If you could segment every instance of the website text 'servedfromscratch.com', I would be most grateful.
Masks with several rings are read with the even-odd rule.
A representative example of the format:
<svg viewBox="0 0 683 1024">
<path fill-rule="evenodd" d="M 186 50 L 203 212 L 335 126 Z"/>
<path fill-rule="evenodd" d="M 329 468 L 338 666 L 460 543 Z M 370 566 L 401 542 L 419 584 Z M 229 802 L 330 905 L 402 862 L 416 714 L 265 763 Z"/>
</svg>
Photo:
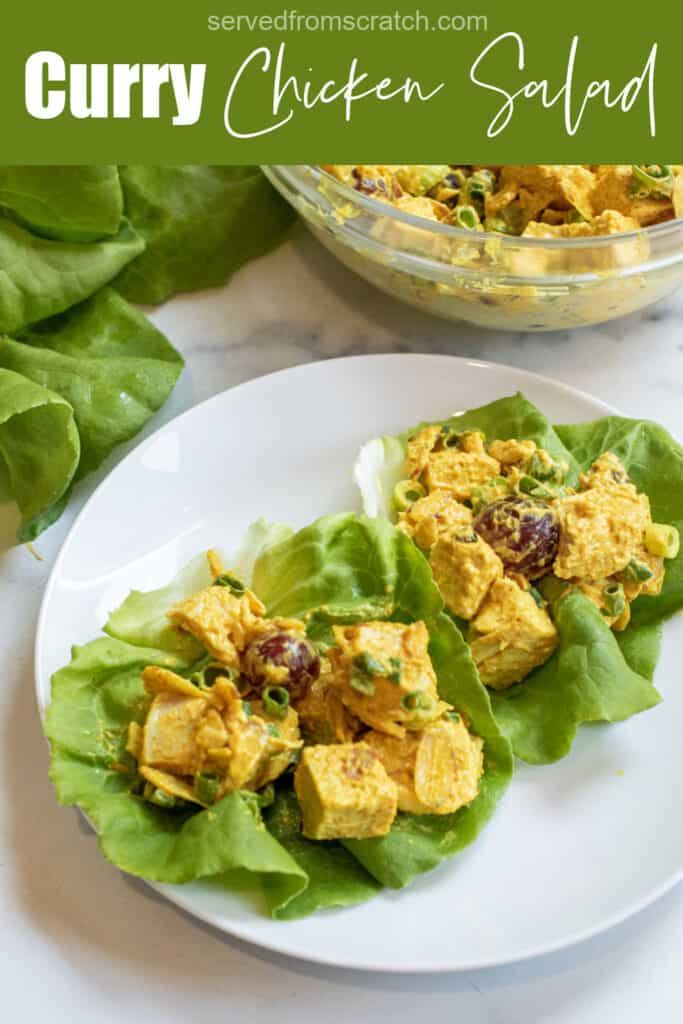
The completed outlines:
<svg viewBox="0 0 683 1024">
<path fill-rule="evenodd" d="M 294 9 L 286 9 L 274 15 L 258 14 L 244 14 L 208 15 L 207 26 L 210 31 L 242 32 L 284 32 L 426 32 L 431 31 L 488 32 L 488 19 L 486 15 L 474 14 L 446 13 L 431 17 L 418 9 L 411 13 L 404 13 L 398 10 L 388 13 L 335 14 L 301 13 Z"/>
</svg>

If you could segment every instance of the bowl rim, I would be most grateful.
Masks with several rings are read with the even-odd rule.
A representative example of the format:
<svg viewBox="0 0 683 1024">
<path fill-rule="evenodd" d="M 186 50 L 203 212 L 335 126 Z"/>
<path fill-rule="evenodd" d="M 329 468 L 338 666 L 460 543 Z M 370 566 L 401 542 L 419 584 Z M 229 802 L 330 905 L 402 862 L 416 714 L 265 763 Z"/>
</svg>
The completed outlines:
<svg viewBox="0 0 683 1024">
<path fill-rule="evenodd" d="M 494 241 L 504 247 L 531 249 L 541 247 L 551 250 L 577 250 L 608 246 L 648 239 L 664 240 L 671 236 L 681 235 L 681 258 L 683 258 L 683 216 L 634 230 L 612 234 L 572 238 L 532 238 L 485 231 L 477 232 L 421 217 L 398 209 L 393 205 L 382 202 L 353 189 L 317 165 L 272 164 L 265 167 L 284 175 L 292 182 L 298 172 L 312 178 L 316 185 L 332 186 L 351 202 L 374 215 L 392 219 L 402 224 L 442 237 L 469 243 Z M 640 267 L 647 266 L 650 261 L 645 261 Z"/>
</svg>

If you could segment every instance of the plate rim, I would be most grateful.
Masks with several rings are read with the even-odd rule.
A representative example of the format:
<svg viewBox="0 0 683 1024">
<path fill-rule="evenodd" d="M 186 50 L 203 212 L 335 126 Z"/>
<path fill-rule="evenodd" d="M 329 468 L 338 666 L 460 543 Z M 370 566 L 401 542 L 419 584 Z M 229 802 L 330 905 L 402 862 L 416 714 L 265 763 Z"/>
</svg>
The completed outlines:
<svg viewBox="0 0 683 1024">
<path fill-rule="evenodd" d="M 504 372 L 510 375 L 510 384 L 523 389 L 522 381 L 530 378 L 541 386 L 545 385 L 569 397 L 587 402 L 596 410 L 596 415 L 625 416 L 619 409 L 586 391 L 544 374 L 503 363 L 442 353 L 411 352 L 359 354 L 316 360 L 257 375 L 205 398 L 163 423 L 141 440 L 114 465 L 88 496 L 61 543 L 42 594 L 33 647 L 34 694 L 44 742 L 49 745 L 43 728 L 47 709 L 51 701 L 51 678 L 43 681 L 40 675 L 41 654 L 47 627 L 48 608 L 62 563 L 73 537 L 99 493 L 116 473 L 136 458 L 141 448 L 154 442 L 159 435 L 205 408 L 224 399 L 226 394 L 242 390 L 262 381 L 314 372 L 321 366 L 355 363 L 411 361 L 456 363 L 488 372 Z M 394 965 L 389 962 L 343 962 L 320 953 L 297 951 L 278 939 L 256 938 L 238 924 L 229 926 L 212 913 L 196 907 L 183 893 L 183 886 L 176 886 L 177 892 L 169 893 L 170 885 L 132 876 L 148 885 L 175 906 L 221 933 L 261 950 L 265 950 L 301 961 L 343 970 L 390 974 L 403 973 L 422 975 L 453 973 L 507 966 L 554 954 L 599 936 L 635 916 L 660 899 L 683 879 L 683 861 L 680 867 L 637 901 L 593 926 L 571 933 L 556 941 L 528 947 L 508 956 L 454 963 L 445 961 Z M 77 807 L 78 812 L 88 820 L 83 811 Z M 286 929 L 287 922 L 279 922 Z"/>
</svg>

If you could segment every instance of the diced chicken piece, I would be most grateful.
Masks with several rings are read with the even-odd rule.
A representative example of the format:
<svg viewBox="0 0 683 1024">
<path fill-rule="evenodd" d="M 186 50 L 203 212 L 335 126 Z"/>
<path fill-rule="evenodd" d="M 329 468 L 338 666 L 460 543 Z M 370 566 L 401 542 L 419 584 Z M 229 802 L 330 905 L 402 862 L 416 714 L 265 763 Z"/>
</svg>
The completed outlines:
<svg viewBox="0 0 683 1024">
<path fill-rule="evenodd" d="M 401 739 L 374 731 L 367 733 L 363 738 L 378 754 L 389 776 L 396 784 L 398 792 L 398 810 L 417 814 L 449 814 L 468 804 L 477 796 L 480 778 L 483 772 L 483 739 L 471 734 L 461 720 L 442 719 L 427 726 L 423 731 L 410 733 Z"/>
<path fill-rule="evenodd" d="M 140 758 L 141 764 L 177 775 L 192 775 L 200 768 L 202 756 L 196 741 L 197 728 L 210 705 L 202 696 L 188 697 L 170 692 L 157 694 L 151 703 L 144 726 Z"/>
<path fill-rule="evenodd" d="M 254 628 L 260 621 L 265 611 L 264 606 L 252 592 L 247 590 L 243 595 L 236 595 L 229 588 L 215 585 L 204 589 L 172 608 L 167 616 L 175 626 L 192 634 L 201 642 L 212 656 L 232 667 L 239 667 L 239 655 L 249 643 Z"/>
<path fill-rule="evenodd" d="M 505 165 L 502 170 L 498 188 L 504 190 L 516 189 L 519 203 L 529 219 L 535 221 L 543 210 L 550 206 L 567 210 L 575 207 L 584 217 L 589 218 L 593 215 L 593 206 L 590 198 L 595 182 L 594 176 L 588 168 L 582 165 Z"/>
<path fill-rule="evenodd" d="M 276 739 L 283 741 L 287 745 L 279 751 L 275 749 L 275 745 L 271 742 L 266 763 L 257 778 L 255 788 L 257 789 L 278 778 L 291 764 L 294 752 L 302 747 L 299 725 L 299 716 L 293 707 L 288 707 L 284 718 L 277 718 L 267 714 L 261 701 L 253 701 L 252 708 L 254 715 L 265 722 L 277 735 L 271 736 L 271 740 Z"/>
<path fill-rule="evenodd" d="M 454 532 L 467 534 L 472 531 L 473 516 L 471 510 L 457 501 L 448 490 L 436 490 L 413 503 L 399 518 L 398 528 L 411 537 L 421 549 L 431 548 L 439 536 Z"/>
<path fill-rule="evenodd" d="M 329 674 L 324 674 L 308 688 L 307 694 L 296 705 L 301 727 L 308 741 L 317 744 L 335 744 L 353 742 L 361 728 L 361 721 L 346 708 Z"/>
<path fill-rule="evenodd" d="M 481 678 L 486 685 L 495 689 L 505 688 L 524 678 L 536 667 L 544 663 L 554 651 L 559 641 L 558 633 L 547 612 L 538 606 L 529 592 L 520 588 L 513 580 L 504 577 L 494 582 L 478 614 L 471 624 L 468 641 Z"/>
<path fill-rule="evenodd" d="M 294 777 L 295 791 L 302 811 L 304 835 L 311 839 L 367 838 L 385 835 L 390 829 L 397 811 L 397 788 L 386 772 L 376 752 L 364 743 L 305 747 Z"/>
<path fill-rule="evenodd" d="M 580 482 L 584 490 L 560 500 L 555 504 L 560 526 L 560 545 L 553 569 L 555 575 L 567 580 L 574 577 L 596 579 L 610 576 L 623 570 L 642 547 L 643 532 L 650 521 L 649 501 L 646 495 L 639 494 L 630 482 L 620 461 L 611 453 L 606 453 L 598 459 L 589 473 L 582 475 Z"/>
<path fill-rule="evenodd" d="M 500 473 L 500 465 L 497 460 L 484 453 L 461 451 L 453 447 L 432 453 L 429 457 L 424 475 L 429 491 L 440 489 L 450 491 L 458 501 L 463 501 L 469 499 L 474 488 L 483 484 Z"/>
<path fill-rule="evenodd" d="M 634 561 L 646 565 L 652 573 L 651 577 L 643 582 L 639 582 L 622 579 L 627 600 L 632 601 L 642 594 L 656 596 L 661 592 L 665 574 L 665 563 L 663 558 L 652 554 L 643 546 L 633 554 Z"/>
<path fill-rule="evenodd" d="M 450 535 L 440 537 L 430 552 L 430 563 L 435 580 L 450 611 L 464 619 L 472 619 L 476 614 L 492 583 L 503 575 L 503 563 L 488 543 L 475 533 L 467 535 Z"/>
<path fill-rule="evenodd" d="M 441 428 L 437 425 L 432 425 L 424 428 L 408 440 L 405 459 L 403 466 L 403 475 L 407 478 L 416 479 L 421 475 L 427 464 L 430 454 L 441 434 Z"/>
<path fill-rule="evenodd" d="M 436 677 L 428 651 L 429 636 L 424 621 L 406 625 L 390 622 L 368 622 L 353 626 L 333 627 L 337 646 L 329 652 L 333 684 L 345 706 L 365 724 L 380 731 L 402 737 L 407 729 L 424 727 L 427 722 L 438 718 L 450 707 L 438 698 Z"/>
<path fill-rule="evenodd" d="M 503 466 L 518 465 L 529 460 L 537 450 L 535 442 L 528 440 L 521 440 L 509 439 L 504 441 L 498 440 L 492 441 L 488 447 L 488 454 Z"/>
<path fill-rule="evenodd" d="M 634 220 L 639 226 L 648 226 L 670 218 L 672 214 L 671 200 L 667 198 L 639 197 L 631 195 L 631 187 L 633 180 L 632 165 L 599 165 L 596 169 L 595 182 L 592 193 L 592 201 L 595 209 L 615 211 Z"/>
</svg>

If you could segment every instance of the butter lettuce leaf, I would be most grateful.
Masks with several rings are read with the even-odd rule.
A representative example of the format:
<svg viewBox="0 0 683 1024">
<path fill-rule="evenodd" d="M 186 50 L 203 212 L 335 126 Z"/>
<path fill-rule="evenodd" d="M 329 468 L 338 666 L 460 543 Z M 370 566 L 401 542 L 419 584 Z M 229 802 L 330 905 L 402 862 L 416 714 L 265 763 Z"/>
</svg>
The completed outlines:
<svg viewBox="0 0 683 1024">
<path fill-rule="evenodd" d="M 117 233 L 123 214 L 123 196 L 117 168 L 113 165 L 96 165 L 10 166 L 0 166 L 0 209 L 11 212 L 24 226 L 45 237 L 71 242 L 92 242 Z"/>
<path fill-rule="evenodd" d="M 662 621 L 683 606 L 683 554 L 668 563 L 663 593 L 656 597 L 640 596 L 632 607 L 632 622 L 624 633 L 614 634 L 591 602 L 579 591 L 547 587 L 551 610 L 560 634 L 560 646 L 550 660 L 514 687 L 491 694 L 492 707 L 500 727 L 511 742 L 515 755 L 530 764 L 544 764 L 567 756 L 579 725 L 584 722 L 617 722 L 654 706 L 661 699 L 652 682 L 659 651 Z M 456 430 L 481 429 L 489 439 L 530 439 L 569 465 L 568 482 L 573 484 L 601 453 L 610 449 L 619 455 L 639 489 L 649 495 L 654 520 L 674 524 L 683 532 L 683 450 L 664 429 L 651 422 L 608 416 L 590 423 L 553 427 L 541 411 L 519 393 L 441 421 Z M 401 458 L 409 436 L 424 423 L 400 435 L 369 441 L 361 450 L 354 470 L 365 510 L 374 515 L 394 516 L 390 497 L 401 476 Z"/>
<path fill-rule="evenodd" d="M 0 337 L 0 368 L 22 375 L 25 380 L 59 395 L 68 406 L 78 434 L 80 457 L 75 468 L 63 474 L 62 486 L 50 501 L 32 503 L 33 515 L 26 513 L 20 536 L 24 540 L 33 539 L 60 515 L 68 499 L 71 486 L 99 466 L 117 446 L 133 438 L 167 399 L 182 369 L 183 361 L 164 336 L 139 312 L 112 289 L 103 287 L 96 295 L 75 307 L 24 332 L 18 338 Z M 37 432 L 32 439 L 37 451 L 44 442 Z M 0 393 L 0 416 L 4 404 Z M 65 446 L 63 462 L 68 462 Z"/>
<path fill-rule="evenodd" d="M 14 334 L 44 319 L 60 313 L 87 298 L 117 275 L 124 266 L 144 249 L 144 242 L 125 219 L 116 235 L 101 241 L 87 244 L 46 239 L 31 232 L 8 217 L 0 217 L 0 333 Z"/>
<path fill-rule="evenodd" d="M 135 302 L 157 304 L 176 293 L 221 285 L 245 263 L 265 253 L 280 243 L 294 218 L 292 209 L 271 187 L 259 169 L 254 166 L 215 166 L 193 165 L 154 167 L 143 165 L 125 165 L 120 168 L 126 215 L 146 243 L 145 252 L 126 268 L 117 280 L 116 286 L 125 297 Z"/>
<path fill-rule="evenodd" d="M 149 806 L 131 791 L 134 764 L 124 750 L 128 722 L 143 720 L 148 701 L 139 676 L 146 664 L 159 664 L 187 674 L 199 652 L 170 641 L 163 617 L 172 603 L 208 582 L 208 573 L 196 559 L 168 586 L 147 594 L 134 592 L 108 620 L 108 634 L 73 652 L 72 663 L 54 674 L 52 702 L 45 721 L 52 752 L 51 776 L 62 804 L 79 804 L 96 827 L 105 856 L 124 870 L 157 881 L 178 883 L 211 875 L 217 885 L 231 886 L 230 871 L 245 870 L 260 878 L 269 910 L 275 918 L 292 919 L 325 908 L 347 906 L 372 897 L 383 885 L 404 886 L 418 872 L 428 870 L 472 841 L 492 814 L 509 781 L 513 765 L 510 749 L 494 720 L 488 695 L 479 681 L 467 647 L 452 622 L 443 614 L 442 603 L 425 559 L 406 537 L 384 520 L 360 520 L 350 515 L 328 516 L 288 537 L 284 527 L 256 524 L 239 550 L 255 561 L 252 585 L 272 614 L 298 615 L 312 623 L 321 612 L 331 621 L 352 621 L 370 615 L 404 621 L 426 618 L 431 639 L 430 648 L 443 695 L 465 713 L 485 741 L 485 771 L 479 796 L 469 807 L 446 817 L 400 815 L 387 842 L 317 843 L 301 835 L 299 809 L 287 775 L 279 780 L 273 805 L 261 811 L 253 794 L 233 793 L 207 811 L 172 812 Z"/>
<path fill-rule="evenodd" d="M 0 359 L 0 459 L 4 464 L 10 491 L 17 504 L 24 523 L 28 523 L 45 508 L 60 498 L 70 485 L 78 466 L 80 455 L 80 440 L 71 406 L 57 393 L 7 368 L 3 368 Z"/>
</svg>

